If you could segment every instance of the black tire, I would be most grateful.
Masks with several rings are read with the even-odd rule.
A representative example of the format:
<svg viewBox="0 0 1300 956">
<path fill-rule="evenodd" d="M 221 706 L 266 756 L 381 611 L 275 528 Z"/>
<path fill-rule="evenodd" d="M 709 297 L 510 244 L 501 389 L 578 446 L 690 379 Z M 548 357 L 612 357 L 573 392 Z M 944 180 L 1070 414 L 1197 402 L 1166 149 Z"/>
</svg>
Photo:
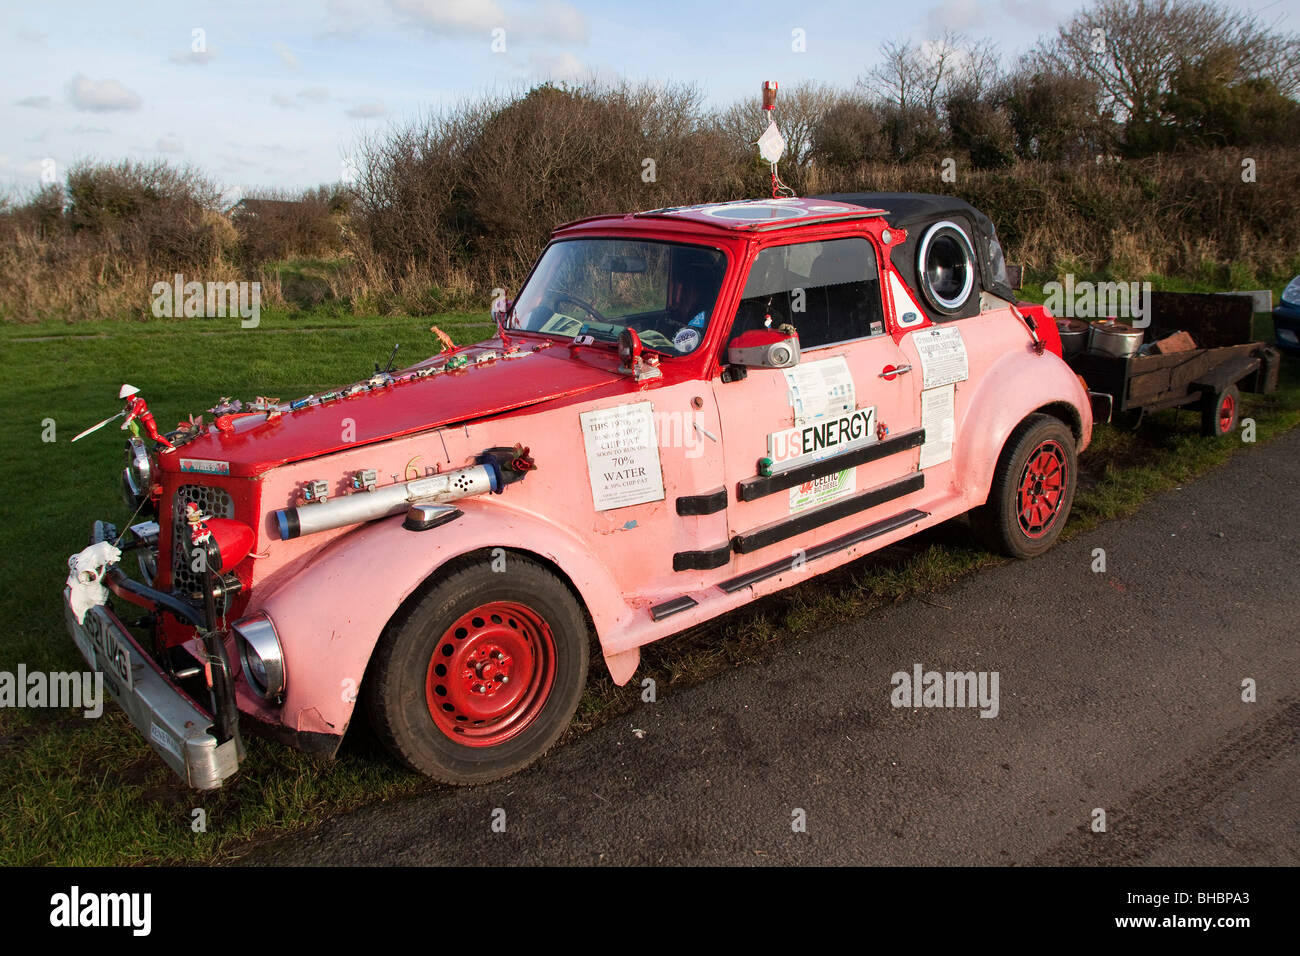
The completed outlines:
<svg viewBox="0 0 1300 956">
<path fill-rule="evenodd" d="M 525 557 L 509 554 L 503 571 L 494 571 L 491 558 L 454 572 L 436 584 L 389 624 L 377 648 L 364 689 L 369 715 L 377 736 L 393 754 L 415 770 L 439 782 L 461 785 L 481 784 L 516 772 L 542 757 L 568 726 L 585 686 L 589 657 L 588 632 L 580 605 L 566 585 L 551 572 Z M 487 713 L 472 708 L 492 706 L 519 698 L 500 718 L 474 721 Z M 532 663 L 526 672 L 521 663 L 526 657 Z M 490 692 L 475 690 L 490 685 Z"/>
<path fill-rule="evenodd" d="M 1077 485 L 1077 454 L 1073 435 L 1067 426 L 1055 417 L 1034 413 L 1026 418 L 1010 436 L 999 457 L 987 503 L 970 513 L 971 524 L 977 535 L 989 550 L 1023 559 L 1035 557 L 1050 549 L 1066 524 Z M 1031 458 L 1038 464 L 1044 454 L 1065 471 L 1058 488 L 1050 468 L 1046 469 L 1047 478 L 1036 478 L 1029 470 Z M 1022 488 L 1026 494 L 1025 509 L 1021 507 Z M 1045 517 L 1040 508 L 1049 508 L 1050 514 Z M 1033 499 L 1036 492 L 1041 501 Z"/>
<path fill-rule="evenodd" d="M 1203 435 L 1209 437 L 1222 437 L 1232 433 L 1236 428 L 1240 418 L 1240 395 L 1236 384 L 1228 386 L 1221 391 L 1204 393 L 1201 404 L 1202 416 L 1201 430 Z"/>
</svg>

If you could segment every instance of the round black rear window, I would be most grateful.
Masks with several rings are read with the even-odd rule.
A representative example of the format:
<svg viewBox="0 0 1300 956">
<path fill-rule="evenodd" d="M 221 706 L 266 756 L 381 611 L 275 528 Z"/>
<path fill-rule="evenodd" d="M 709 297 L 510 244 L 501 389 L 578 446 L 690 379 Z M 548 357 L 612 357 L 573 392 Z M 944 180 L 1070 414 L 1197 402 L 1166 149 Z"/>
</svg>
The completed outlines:
<svg viewBox="0 0 1300 956">
<path fill-rule="evenodd" d="M 946 221 L 933 225 L 925 234 L 918 249 L 918 273 L 923 294 L 930 305 L 942 312 L 950 314 L 960 311 L 967 303 L 975 287 L 975 266 L 972 246 L 964 231 L 953 222 Z"/>
</svg>

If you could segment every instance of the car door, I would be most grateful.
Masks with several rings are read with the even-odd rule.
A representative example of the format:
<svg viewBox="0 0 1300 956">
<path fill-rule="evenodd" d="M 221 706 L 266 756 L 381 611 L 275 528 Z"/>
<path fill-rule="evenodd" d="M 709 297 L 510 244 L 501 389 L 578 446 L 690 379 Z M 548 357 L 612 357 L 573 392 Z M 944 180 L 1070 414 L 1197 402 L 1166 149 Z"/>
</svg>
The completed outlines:
<svg viewBox="0 0 1300 956">
<path fill-rule="evenodd" d="M 724 475 L 731 495 L 727 513 L 735 573 L 742 576 L 872 527 L 887 531 L 907 508 L 902 500 L 923 486 L 916 462 L 920 443 L 917 374 L 891 331 L 882 300 L 878 249 L 869 236 L 859 233 L 836 235 L 814 241 L 776 242 L 761 247 L 753 259 L 727 340 L 753 328 L 792 326 L 799 334 L 802 356 L 794 368 L 729 370 L 713 382 L 723 435 Z"/>
</svg>

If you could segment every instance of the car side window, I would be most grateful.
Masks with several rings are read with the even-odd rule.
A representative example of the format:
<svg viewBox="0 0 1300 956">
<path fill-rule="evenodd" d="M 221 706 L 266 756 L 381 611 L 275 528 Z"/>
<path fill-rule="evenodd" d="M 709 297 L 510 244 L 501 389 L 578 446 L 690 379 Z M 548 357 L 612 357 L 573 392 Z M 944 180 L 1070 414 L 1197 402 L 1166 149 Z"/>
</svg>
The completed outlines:
<svg viewBox="0 0 1300 956">
<path fill-rule="evenodd" d="M 885 333 L 879 276 L 874 249 L 865 238 L 855 237 L 769 247 L 759 252 L 751 268 L 731 330 L 731 338 L 751 329 L 792 325 L 798 332 L 802 350 Z"/>
</svg>

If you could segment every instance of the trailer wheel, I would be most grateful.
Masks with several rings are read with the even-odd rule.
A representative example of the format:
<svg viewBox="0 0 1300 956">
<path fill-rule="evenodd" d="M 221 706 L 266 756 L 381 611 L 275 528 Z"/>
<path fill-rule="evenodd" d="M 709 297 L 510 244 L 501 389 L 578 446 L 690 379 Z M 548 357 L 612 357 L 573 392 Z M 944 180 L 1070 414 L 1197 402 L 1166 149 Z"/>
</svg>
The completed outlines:
<svg viewBox="0 0 1300 956">
<path fill-rule="evenodd" d="M 514 773 L 540 758 L 566 729 L 585 686 L 589 657 L 588 633 L 580 605 L 563 582 L 542 566 L 521 556 L 510 558 L 505 572 L 495 571 L 487 560 L 455 572 L 437 584 L 389 627 L 376 651 L 366 689 L 370 718 L 378 736 L 399 760 L 436 781 L 461 785 L 484 783 Z"/>
<path fill-rule="evenodd" d="M 1240 402 L 1239 392 L 1236 385 L 1229 385 L 1219 392 L 1206 392 L 1202 401 L 1202 434 L 1209 437 L 1222 437 L 1234 431 L 1239 420 Z"/>
<path fill-rule="evenodd" d="M 1066 523 L 1077 485 L 1077 456 L 1073 434 L 1060 420 L 1043 414 L 1034 414 L 1025 419 L 1008 440 L 999 458 L 987 503 L 971 512 L 971 524 L 983 543 L 992 550 L 1017 558 L 1031 558 L 1043 553 L 1053 545 Z"/>
</svg>

